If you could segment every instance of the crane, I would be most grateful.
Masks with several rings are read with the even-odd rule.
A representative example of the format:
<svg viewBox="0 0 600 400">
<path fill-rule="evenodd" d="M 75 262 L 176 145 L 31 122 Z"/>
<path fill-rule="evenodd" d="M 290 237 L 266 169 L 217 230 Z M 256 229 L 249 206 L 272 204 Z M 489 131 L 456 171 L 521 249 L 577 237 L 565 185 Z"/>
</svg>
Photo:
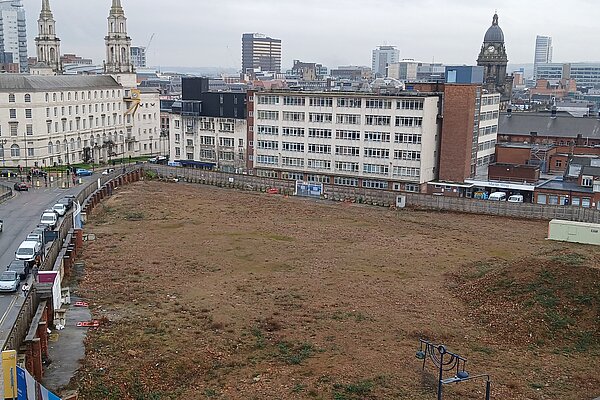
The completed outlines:
<svg viewBox="0 0 600 400">
<path fill-rule="evenodd" d="M 152 33 L 151 37 L 150 38 L 146 47 L 146 51 L 147 53 L 148 49 L 150 46 L 155 35 L 155 33 Z"/>
</svg>

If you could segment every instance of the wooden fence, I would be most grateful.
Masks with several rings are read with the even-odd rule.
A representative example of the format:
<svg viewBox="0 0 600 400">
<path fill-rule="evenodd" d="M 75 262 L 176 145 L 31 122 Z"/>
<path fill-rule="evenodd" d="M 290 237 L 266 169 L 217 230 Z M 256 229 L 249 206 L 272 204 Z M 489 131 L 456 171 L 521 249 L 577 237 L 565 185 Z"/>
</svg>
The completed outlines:
<svg viewBox="0 0 600 400">
<path fill-rule="evenodd" d="M 600 210 L 584 208 L 573 206 L 543 205 L 524 203 L 510 203 L 503 201 L 494 201 L 429 195 L 423 194 L 330 185 L 324 184 L 324 198 L 336 201 L 347 201 L 387 207 L 395 206 L 397 197 L 406 196 L 406 206 L 410 208 L 435 210 L 531 219 L 560 219 L 583 222 L 600 223 Z M 146 170 L 153 171 L 162 179 L 179 179 L 187 182 L 205 184 L 248 190 L 265 191 L 270 188 L 276 188 L 281 193 L 293 195 L 295 185 L 294 181 L 210 171 L 198 169 L 149 164 L 145 166 Z"/>
</svg>

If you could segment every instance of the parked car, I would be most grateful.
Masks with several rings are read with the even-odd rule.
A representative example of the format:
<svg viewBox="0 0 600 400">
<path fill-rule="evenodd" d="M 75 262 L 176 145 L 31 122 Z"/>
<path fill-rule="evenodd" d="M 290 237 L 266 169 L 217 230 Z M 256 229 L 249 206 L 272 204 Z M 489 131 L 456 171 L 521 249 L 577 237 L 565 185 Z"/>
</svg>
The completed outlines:
<svg viewBox="0 0 600 400">
<path fill-rule="evenodd" d="M 5 169 L 0 172 L 0 177 L 4 177 L 9 178 L 18 176 L 17 175 L 17 173 L 13 171 Z"/>
<path fill-rule="evenodd" d="M 18 273 L 14 271 L 4 271 L 0 276 L 0 292 L 14 292 L 18 289 L 20 281 Z"/>
<path fill-rule="evenodd" d="M 491 194 L 490 193 L 488 200 L 495 201 L 505 201 L 507 197 L 507 194 L 504 192 L 495 192 Z"/>
<path fill-rule="evenodd" d="M 40 221 L 41 225 L 42 224 L 48 225 L 53 231 L 55 229 L 58 221 L 58 217 L 57 213 L 53 210 L 45 210 L 42 215 Z"/>
<path fill-rule="evenodd" d="M 67 210 L 65 204 L 59 202 L 54 205 L 52 209 L 54 211 L 60 216 L 64 216 L 66 214 Z"/>
<path fill-rule="evenodd" d="M 58 203 L 60 203 L 64 204 L 67 210 L 71 209 L 74 201 L 75 197 L 74 195 L 67 195 L 58 201 Z"/>
<path fill-rule="evenodd" d="M 22 280 L 26 279 L 27 275 L 29 274 L 30 268 L 31 263 L 28 262 L 23 260 L 16 259 L 11 262 L 7 268 L 7 271 L 14 271 L 18 274 L 20 279 Z"/>
<path fill-rule="evenodd" d="M 102 175 L 108 175 L 110 173 L 114 172 L 115 169 L 113 168 L 107 168 L 109 169 L 105 169 L 102 173 Z"/>
<path fill-rule="evenodd" d="M 40 242 L 28 240 L 24 240 L 20 245 L 15 254 L 15 258 L 21 260 L 27 261 L 29 262 L 33 262 L 37 261 L 40 255 L 41 251 L 41 246 Z"/>
<path fill-rule="evenodd" d="M 515 203 L 523 203 L 524 200 L 523 195 L 512 195 L 508 198 L 508 202 Z"/>
<path fill-rule="evenodd" d="M 78 169 L 76 169 L 75 174 L 78 176 L 90 176 L 94 173 L 91 171 L 86 169 L 80 168 Z"/>
<path fill-rule="evenodd" d="M 34 232 L 36 233 L 31 232 L 33 233 L 28 234 L 26 238 L 27 241 L 31 240 L 32 241 L 37 241 L 41 243 L 43 243 L 43 233 L 39 232 Z"/>
<path fill-rule="evenodd" d="M 28 187 L 26 183 L 24 182 L 18 182 L 14 184 L 14 190 L 19 191 L 28 191 Z"/>
</svg>

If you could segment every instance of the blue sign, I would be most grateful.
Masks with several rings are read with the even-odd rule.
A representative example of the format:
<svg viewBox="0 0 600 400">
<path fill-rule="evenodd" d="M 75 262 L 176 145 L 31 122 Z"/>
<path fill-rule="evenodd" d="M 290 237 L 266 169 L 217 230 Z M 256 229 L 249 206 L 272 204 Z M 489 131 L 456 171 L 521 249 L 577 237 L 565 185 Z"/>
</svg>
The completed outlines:
<svg viewBox="0 0 600 400">
<path fill-rule="evenodd" d="M 25 370 L 17 366 L 17 400 L 28 400 L 27 397 L 27 389 L 26 374 Z"/>
</svg>

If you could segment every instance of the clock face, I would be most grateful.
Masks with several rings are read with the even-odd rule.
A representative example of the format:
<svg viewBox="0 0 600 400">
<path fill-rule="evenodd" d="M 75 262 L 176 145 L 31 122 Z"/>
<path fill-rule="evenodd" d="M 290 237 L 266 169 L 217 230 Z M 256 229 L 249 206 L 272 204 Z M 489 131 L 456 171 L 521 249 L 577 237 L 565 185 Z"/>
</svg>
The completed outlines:
<svg viewBox="0 0 600 400">
<path fill-rule="evenodd" d="M 495 52 L 495 48 L 492 44 L 492 46 L 490 46 L 487 48 L 488 52 L 492 53 Z"/>
</svg>

